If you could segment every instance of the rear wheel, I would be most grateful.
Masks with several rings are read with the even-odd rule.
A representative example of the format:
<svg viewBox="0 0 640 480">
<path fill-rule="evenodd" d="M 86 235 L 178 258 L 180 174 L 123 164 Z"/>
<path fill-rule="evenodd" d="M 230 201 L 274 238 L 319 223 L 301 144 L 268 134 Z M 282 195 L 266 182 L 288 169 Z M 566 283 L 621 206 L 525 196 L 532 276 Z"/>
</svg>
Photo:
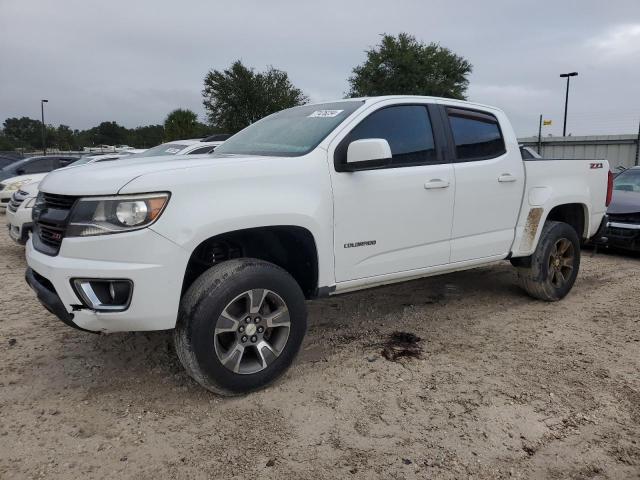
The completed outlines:
<svg viewBox="0 0 640 480">
<path fill-rule="evenodd" d="M 303 294 L 297 283 L 286 271 L 270 263 L 252 259 L 238 259 L 222 263 L 211 268 L 200 276 L 187 291 L 181 303 L 180 316 L 175 332 L 176 351 L 187 372 L 205 388 L 223 395 L 236 395 L 259 389 L 269 384 L 285 372 L 297 354 L 306 330 L 306 308 Z"/>
<path fill-rule="evenodd" d="M 547 221 L 544 226 L 536 249 L 527 262 L 518 261 L 518 276 L 521 287 L 532 297 L 547 301 L 556 301 L 565 297 L 573 287 L 579 270 L 580 260 L 580 240 L 575 230 L 569 225 L 563 222 Z"/>
</svg>

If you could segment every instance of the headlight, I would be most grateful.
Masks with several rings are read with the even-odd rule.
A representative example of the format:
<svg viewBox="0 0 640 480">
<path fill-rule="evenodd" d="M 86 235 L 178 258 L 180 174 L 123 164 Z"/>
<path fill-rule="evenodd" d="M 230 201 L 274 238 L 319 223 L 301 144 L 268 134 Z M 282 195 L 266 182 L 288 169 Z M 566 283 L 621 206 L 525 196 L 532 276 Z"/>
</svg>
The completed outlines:
<svg viewBox="0 0 640 480">
<path fill-rule="evenodd" d="M 31 179 L 25 179 L 23 180 L 17 181 L 10 183 L 6 185 L 6 190 L 9 191 L 16 191 L 23 185 L 31 182 Z"/>
<path fill-rule="evenodd" d="M 169 199 L 169 193 L 156 193 L 140 195 L 127 195 L 108 197 L 92 197 L 82 198 L 77 201 L 72 211 L 66 234 L 67 237 L 78 236 L 90 236 L 117 233 L 136 230 L 148 227 L 156 221 L 162 213 Z"/>
</svg>

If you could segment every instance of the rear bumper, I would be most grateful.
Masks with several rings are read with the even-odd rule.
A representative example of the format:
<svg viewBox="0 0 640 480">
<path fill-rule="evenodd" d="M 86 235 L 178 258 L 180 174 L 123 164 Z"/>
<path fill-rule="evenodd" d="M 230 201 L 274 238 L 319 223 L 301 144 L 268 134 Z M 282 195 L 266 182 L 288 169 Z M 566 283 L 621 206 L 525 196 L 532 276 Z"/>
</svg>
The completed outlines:
<svg viewBox="0 0 640 480">
<path fill-rule="evenodd" d="M 607 241 L 605 233 L 606 233 L 607 226 L 609 223 L 609 217 L 605 214 L 602 219 L 598 229 L 596 233 L 588 241 L 597 244 L 605 244 Z"/>
</svg>

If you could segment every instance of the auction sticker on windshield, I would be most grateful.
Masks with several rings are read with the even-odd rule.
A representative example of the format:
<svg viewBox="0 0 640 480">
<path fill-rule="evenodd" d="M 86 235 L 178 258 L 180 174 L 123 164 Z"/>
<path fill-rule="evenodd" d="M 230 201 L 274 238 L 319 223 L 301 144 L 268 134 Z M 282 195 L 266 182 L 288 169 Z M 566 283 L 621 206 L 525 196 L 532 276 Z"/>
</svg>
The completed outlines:
<svg viewBox="0 0 640 480">
<path fill-rule="evenodd" d="M 307 118 L 331 118 L 335 117 L 345 110 L 317 110 L 307 116 L 309 117 Z"/>
<path fill-rule="evenodd" d="M 165 150 L 165 152 L 174 154 L 179 152 L 181 150 L 177 148 L 169 148 Z"/>
</svg>

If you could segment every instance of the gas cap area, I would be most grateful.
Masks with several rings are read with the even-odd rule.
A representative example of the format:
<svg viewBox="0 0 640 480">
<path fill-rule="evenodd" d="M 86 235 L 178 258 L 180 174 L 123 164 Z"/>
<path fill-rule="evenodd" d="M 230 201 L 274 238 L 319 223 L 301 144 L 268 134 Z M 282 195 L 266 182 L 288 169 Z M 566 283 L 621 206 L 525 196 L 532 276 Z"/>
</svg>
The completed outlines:
<svg viewBox="0 0 640 480">
<path fill-rule="evenodd" d="M 532 187 L 529 191 L 528 197 L 528 201 L 530 206 L 542 206 L 551 198 L 552 190 L 549 186 L 541 186 L 539 187 Z"/>
</svg>

